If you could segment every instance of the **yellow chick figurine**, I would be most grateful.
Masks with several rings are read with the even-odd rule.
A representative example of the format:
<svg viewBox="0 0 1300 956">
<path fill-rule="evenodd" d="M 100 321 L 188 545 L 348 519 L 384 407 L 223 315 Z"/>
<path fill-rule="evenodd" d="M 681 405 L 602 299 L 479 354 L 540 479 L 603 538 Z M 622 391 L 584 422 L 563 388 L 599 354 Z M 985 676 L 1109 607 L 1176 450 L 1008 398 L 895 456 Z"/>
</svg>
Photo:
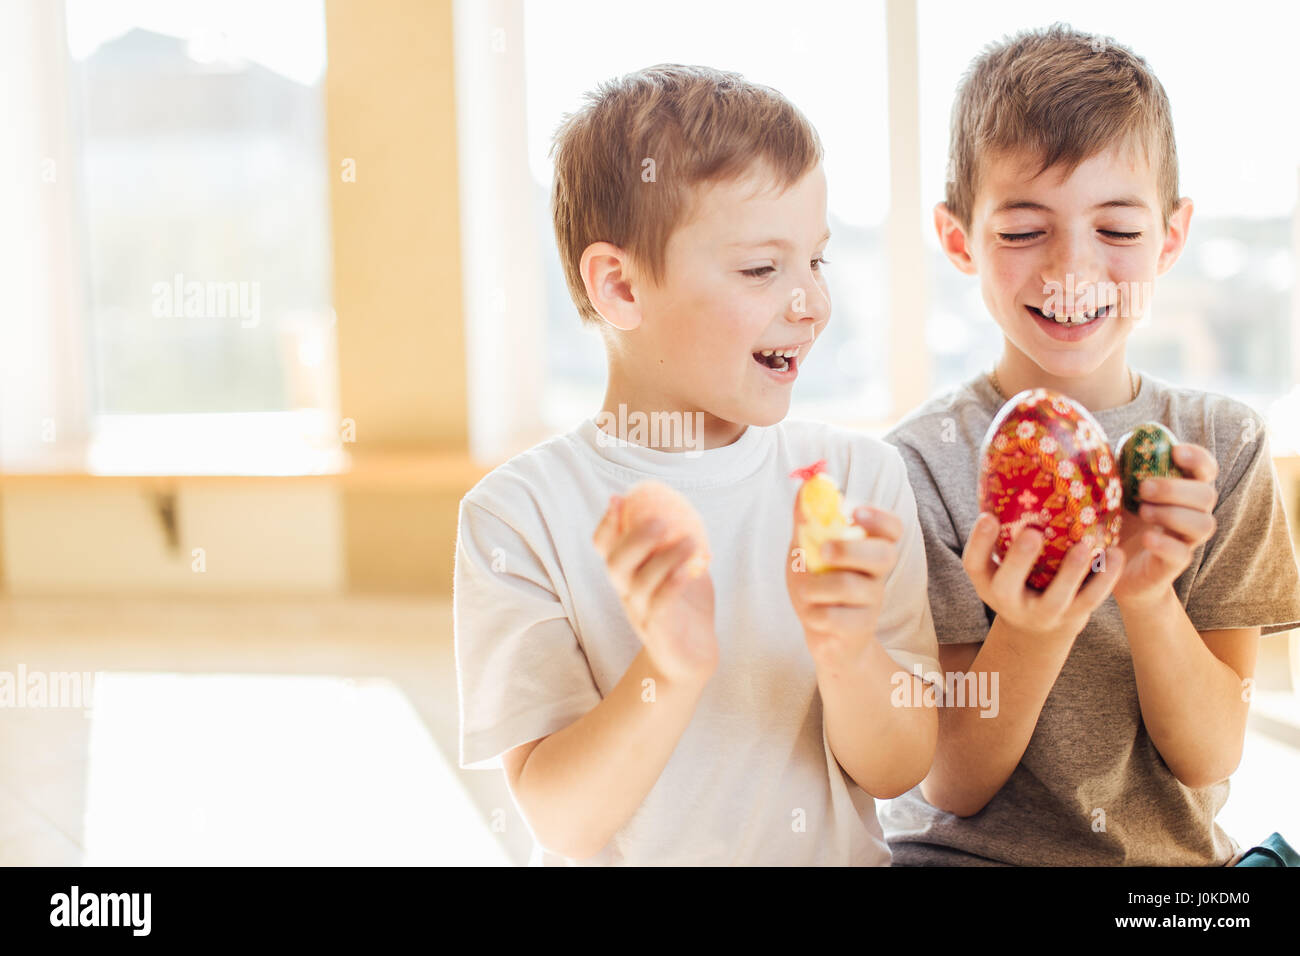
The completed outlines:
<svg viewBox="0 0 1300 956">
<path fill-rule="evenodd" d="M 822 571 L 828 567 L 821 557 L 821 545 L 827 541 L 865 539 L 866 533 L 862 527 L 851 522 L 842 511 L 843 498 L 838 488 L 825 474 L 826 460 L 820 460 L 814 464 L 794 471 L 790 475 L 803 481 L 798 493 L 799 519 L 796 534 L 797 546 L 802 550 L 807 569 L 814 572 Z"/>
</svg>

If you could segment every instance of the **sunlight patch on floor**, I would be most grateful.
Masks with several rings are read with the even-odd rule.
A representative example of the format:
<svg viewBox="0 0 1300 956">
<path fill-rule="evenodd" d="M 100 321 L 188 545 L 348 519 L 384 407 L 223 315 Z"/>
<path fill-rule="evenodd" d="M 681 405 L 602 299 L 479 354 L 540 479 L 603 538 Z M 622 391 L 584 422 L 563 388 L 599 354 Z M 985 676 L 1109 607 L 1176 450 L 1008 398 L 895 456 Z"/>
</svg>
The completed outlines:
<svg viewBox="0 0 1300 956">
<path fill-rule="evenodd" d="M 305 676 L 168 674 L 105 672 L 96 680 L 85 799 L 85 865 L 509 865 L 507 858 L 401 690 L 389 680 Z"/>
</svg>

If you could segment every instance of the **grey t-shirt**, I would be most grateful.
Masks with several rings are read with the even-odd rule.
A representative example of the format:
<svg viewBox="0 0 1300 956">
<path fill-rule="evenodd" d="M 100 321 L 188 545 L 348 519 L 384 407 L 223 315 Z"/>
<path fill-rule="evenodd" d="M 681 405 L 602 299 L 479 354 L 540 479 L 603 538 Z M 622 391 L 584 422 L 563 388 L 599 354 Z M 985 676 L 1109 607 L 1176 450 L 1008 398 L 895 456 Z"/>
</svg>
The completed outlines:
<svg viewBox="0 0 1300 956">
<path fill-rule="evenodd" d="M 965 819 L 929 806 L 918 787 L 882 806 L 881 819 L 896 865 L 1211 865 L 1227 863 L 1239 848 L 1213 820 L 1228 798 L 1228 781 L 1193 790 L 1180 783 L 1162 760 L 1143 725 L 1129 646 L 1117 604 L 1108 598 L 1079 635 L 1045 703 L 1022 760 L 1002 788 L 980 812 Z M 1300 582 L 1262 419 L 1251 408 L 1227 397 L 1171 386 L 1144 375 L 1135 401 L 1093 414 L 1112 443 L 1136 424 L 1156 420 L 1170 427 L 1179 441 L 1205 446 L 1219 463 L 1216 535 L 1195 550 L 1189 568 L 1175 581 L 1175 590 L 1197 630 L 1259 627 L 1267 634 L 1300 624 Z M 979 512 L 977 494 L 979 445 L 1003 400 L 983 375 L 929 402 L 904 419 L 885 439 L 898 447 L 909 470 L 926 547 L 932 612 L 939 644 L 983 642 L 993 618 L 964 572 L 960 556 Z"/>
</svg>

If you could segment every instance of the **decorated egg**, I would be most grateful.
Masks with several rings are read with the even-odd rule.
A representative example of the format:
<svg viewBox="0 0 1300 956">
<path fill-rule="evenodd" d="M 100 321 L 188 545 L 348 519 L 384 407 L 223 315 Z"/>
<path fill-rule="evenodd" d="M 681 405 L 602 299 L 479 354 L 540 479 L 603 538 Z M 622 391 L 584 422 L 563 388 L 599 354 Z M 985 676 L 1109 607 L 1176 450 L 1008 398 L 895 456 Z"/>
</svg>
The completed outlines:
<svg viewBox="0 0 1300 956">
<path fill-rule="evenodd" d="M 700 516 L 686 498 L 677 491 L 658 481 L 646 480 L 635 485 L 625 494 L 619 518 L 620 534 L 636 524 L 658 519 L 665 527 L 664 543 L 674 544 L 687 537 L 692 538 L 696 546 L 687 564 L 687 572 L 692 577 L 697 577 L 707 569 L 710 558 L 707 532 Z"/>
<path fill-rule="evenodd" d="M 827 541 L 861 539 L 866 537 L 865 529 L 851 522 L 843 512 L 843 499 L 840 490 L 825 473 L 826 461 L 820 460 L 812 465 L 794 470 L 790 477 L 803 480 L 797 495 L 799 514 L 799 521 L 796 532 L 796 542 L 804 556 L 805 565 L 809 571 L 817 572 L 825 570 L 827 566 L 821 556 L 821 546 Z"/>
<path fill-rule="evenodd" d="M 1117 466 L 1101 426 L 1082 406 L 1065 396 L 1043 388 L 1019 392 L 998 411 L 986 435 L 980 452 L 979 498 L 981 510 L 991 513 L 1001 522 L 994 553 L 1000 563 L 1017 532 L 1028 526 L 1041 531 L 1044 545 L 1026 583 L 1041 590 L 1053 580 L 1069 548 L 1083 542 L 1091 552 L 1106 549 L 1119 535 L 1122 488 Z"/>
<path fill-rule="evenodd" d="M 1173 462 L 1173 447 L 1179 443 L 1171 431 L 1160 423 L 1146 423 L 1136 427 L 1119 440 L 1116 451 L 1123 488 L 1123 504 L 1129 511 L 1137 513 L 1140 502 L 1139 487 L 1144 478 L 1182 477 L 1183 473 Z"/>
</svg>

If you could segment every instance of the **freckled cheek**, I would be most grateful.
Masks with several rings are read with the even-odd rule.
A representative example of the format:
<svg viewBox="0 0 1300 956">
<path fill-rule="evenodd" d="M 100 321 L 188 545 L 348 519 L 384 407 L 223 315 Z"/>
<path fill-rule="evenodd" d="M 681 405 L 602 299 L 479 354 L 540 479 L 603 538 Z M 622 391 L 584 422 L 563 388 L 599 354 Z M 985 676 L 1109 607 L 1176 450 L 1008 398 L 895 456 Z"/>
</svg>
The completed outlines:
<svg viewBox="0 0 1300 956">
<path fill-rule="evenodd" d="M 1107 272 L 1109 280 L 1116 285 L 1117 299 L 1119 307 L 1119 318 L 1137 321 L 1145 314 L 1154 288 L 1155 270 L 1155 258 L 1151 251 L 1138 246 L 1117 248 L 1107 256 Z"/>
<path fill-rule="evenodd" d="M 1107 255 L 1107 273 L 1112 281 L 1125 283 L 1149 281 L 1155 277 L 1155 257 L 1150 250 L 1140 246 L 1117 247 Z"/>
<path fill-rule="evenodd" d="M 1035 293 L 1040 291 L 1041 283 L 1038 279 L 1030 257 L 1025 255 L 1011 256 L 1000 256 L 996 254 L 986 260 L 988 267 L 984 273 L 987 277 L 985 288 L 986 295 L 1010 305 L 1023 292 L 1027 291 Z"/>
</svg>

